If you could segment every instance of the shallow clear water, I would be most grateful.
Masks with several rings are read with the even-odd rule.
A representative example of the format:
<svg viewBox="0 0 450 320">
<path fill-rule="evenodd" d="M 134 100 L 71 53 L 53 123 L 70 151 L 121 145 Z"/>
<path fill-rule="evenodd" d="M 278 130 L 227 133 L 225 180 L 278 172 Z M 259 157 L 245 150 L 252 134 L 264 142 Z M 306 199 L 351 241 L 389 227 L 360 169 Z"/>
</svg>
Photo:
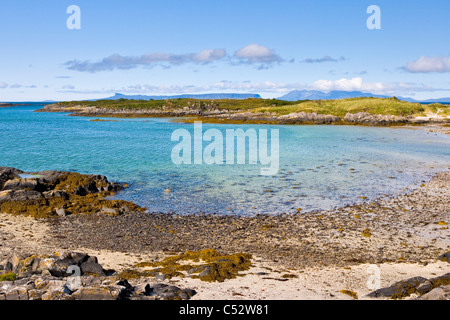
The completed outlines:
<svg viewBox="0 0 450 320">
<path fill-rule="evenodd" d="M 261 176 L 260 165 L 174 165 L 171 160 L 172 148 L 178 143 L 170 141 L 174 129 L 183 128 L 193 132 L 192 124 L 171 123 L 168 119 L 115 119 L 111 122 L 91 122 L 92 118 L 74 117 L 59 113 L 38 113 L 33 111 L 41 105 L 0 108 L 0 166 L 16 167 L 24 171 L 63 170 L 106 175 L 110 180 L 129 183 L 130 187 L 114 197 L 132 201 L 156 212 L 241 214 L 295 212 L 297 208 L 302 208 L 304 212 L 320 209 L 326 209 L 362 201 L 362 196 L 371 199 L 382 195 L 402 192 L 407 187 L 424 179 L 432 173 L 449 167 L 450 161 L 450 137 L 428 133 L 421 130 L 340 126 L 311 126 L 231 125 L 203 124 L 203 129 L 216 128 L 222 131 L 232 128 L 279 129 L 280 143 L 280 170 L 275 176 Z"/>
</svg>

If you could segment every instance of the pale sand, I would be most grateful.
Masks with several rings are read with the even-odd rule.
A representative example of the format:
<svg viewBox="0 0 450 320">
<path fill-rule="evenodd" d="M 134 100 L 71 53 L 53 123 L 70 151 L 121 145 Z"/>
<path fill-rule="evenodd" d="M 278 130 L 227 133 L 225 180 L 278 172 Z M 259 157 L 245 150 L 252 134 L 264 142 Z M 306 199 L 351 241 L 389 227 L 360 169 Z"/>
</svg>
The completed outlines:
<svg viewBox="0 0 450 320">
<path fill-rule="evenodd" d="M 248 272 L 242 272 L 243 276 L 220 283 L 210 283 L 186 277 L 162 281 L 179 287 L 193 289 L 198 292 L 191 300 L 319 300 L 330 299 L 347 300 L 353 298 L 339 291 L 344 290 L 350 290 L 357 293 L 359 299 L 369 299 L 365 296 L 375 288 L 368 286 L 368 279 L 374 273 L 369 273 L 373 265 L 364 264 L 343 268 L 334 267 L 314 268 L 306 268 L 302 270 L 296 270 L 284 269 L 280 264 L 254 257 L 253 266 Z M 67 251 L 42 241 L 49 230 L 47 223 L 32 218 L 0 214 L 0 238 L 2 242 L 1 251 L 5 257 L 20 248 L 20 252 L 39 253 L 62 252 Z M 417 276 L 431 278 L 450 272 L 450 263 L 437 261 L 428 264 L 394 263 L 387 263 L 375 265 L 380 269 L 380 287 L 386 287 L 398 281 Z M 138 254 L 107 251 L 108 250 L 91 250 L 77 247 L 75 243 L 73 251 L 84 252 L 97 257 L 105 269 L 124 270 L 139 262 L 159 259 L 165 256 L 164 253 Z M 298 277 L 282 281 L 284 274 L 291 274 Z M 160 282 L 150 277 L 148 283 Z"/>
</svg>

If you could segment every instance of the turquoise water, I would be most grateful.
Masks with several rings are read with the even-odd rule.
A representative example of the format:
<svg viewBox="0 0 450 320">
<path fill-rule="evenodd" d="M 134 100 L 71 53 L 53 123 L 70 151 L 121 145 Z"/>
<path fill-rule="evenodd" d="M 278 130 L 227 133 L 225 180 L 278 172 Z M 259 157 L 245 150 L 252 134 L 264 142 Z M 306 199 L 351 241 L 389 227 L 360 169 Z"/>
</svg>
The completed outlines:
<svg viewBox="0 0 450 320">
<path fill-rule="evenodd" d="M 232 128 L 279 129 L 280 143 L 280 171 L 273 176 L 260 176 L 260 165 L 174 165 L 171 160 L 171 150 L 177 143 L 171 141 L 171 134 L 175 129 L 184 128 L 193 133 L 192 125 L 171 122 L 167 119 L 116 119 L 112 122 L 91 122 L 91 118 L 70 116 L 60 113 L 38 113 L 33 111 L 43 105 L 0 108 L 0 166 L 11 166 L 26 171 L 63 170 L 106 175 L 110 180 L 130 183 L 130 187 L 114 197 L 129 200 L 146 207 L 153 212 L 241 214 L 295 212 L 297 208 L 302 208 L 304 212 L 335 207 L 362 201 L 361 197 L 368 197 L 367 201 L 383 195 L 401 192 L 413 184 L 419 183 L 434 172 L 448 168 L 450 164 L 450 136 L 437 135 L 420 130 L 339 126 L 309 126 L 229 125 L 203 124 L 203 129 L 215 128 L 223 131 Z"/>
</svg>

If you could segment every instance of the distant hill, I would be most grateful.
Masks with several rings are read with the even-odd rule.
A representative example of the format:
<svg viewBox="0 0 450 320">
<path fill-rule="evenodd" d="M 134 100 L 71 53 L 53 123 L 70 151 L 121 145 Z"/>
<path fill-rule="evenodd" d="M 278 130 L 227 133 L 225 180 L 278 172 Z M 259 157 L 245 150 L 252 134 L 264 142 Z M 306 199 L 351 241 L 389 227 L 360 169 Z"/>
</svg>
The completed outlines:
<svg viewBox="0 0 450 320">
<path fill-rule="evenodd" d="M 450 97 L 446 98 L 431 99 L 423 100 L 416 100 L 409 98 L 400 98 L 403 100 L 410 102 L 428 103 L 437 103 L 450 104 Z"/>
<path fill-rule="evenodd" d="M 254 98 L 261 99 L 261 96 L 258 94 L 248 94 L 226 93 L 222 93 L 200 94 L 188 94 L 169 96 L 158 96 L 136 95 L 124 95 L 117 92 L 113 97 L 105 98 L 100 100 L 115 100 L 122 99 L 145 100 L 154 100 L 177 99 L 234 99 L 241 100 L 250 98 Z"/>
<path fill-rule="evenodd" d="M 358 91 L 334 91 L 326 92 L 314 90 L 294 90 L 283 96 L 278 98 L 280 100 L 292 101 L 303 100 L 330 100 L 351 98 L 362 97 L 370 97 L 385 98 L 389 98 L 389 96 L 379 95 L 375 95 L 370 93 L 366 93 Z"/>
<path fill-rule="evenodd" d="M 333 91 L 327 92 L 315 90 L 296 90 L 276 99 L 288 101 L 309 100 L 331 100 L 351 98 L 366 97 L 386 98 L 390 98 L 391 96 L 382 95 L 378 95 L 370 93 L 358 91 Z M 427 104 L 434 103 L 439 103 L 450 104 L 450 98 L 443 98 L 423 100 L 416 100 L 412 98 L 398 97 L 398 99 L 409 102 L 415 102 Z"/>
</svg>

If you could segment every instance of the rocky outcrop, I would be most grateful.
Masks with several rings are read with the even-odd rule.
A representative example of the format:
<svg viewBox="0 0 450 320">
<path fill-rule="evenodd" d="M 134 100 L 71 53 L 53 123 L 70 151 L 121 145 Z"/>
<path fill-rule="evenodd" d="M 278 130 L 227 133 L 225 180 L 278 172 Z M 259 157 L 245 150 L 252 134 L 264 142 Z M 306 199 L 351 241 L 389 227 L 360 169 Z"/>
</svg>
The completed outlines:
<svg viewBox="0 0 450 320">
<path fill-rule="evenodd" d="M 173 300 L 190 299 L 196 292 L 190 289 L 184 289 L 162 283 L 150 283 L 145 279 L 138 279 L 134 285 L 130 284 L 127 280 L 122 278 L 113 270 L 105 270 L 98 262 L 97 258 L 83 253 L 66 253 L 47 256 L 12 257 L 0 263 L 0 300 Z"/>
<path fill-rule="evenodd" d="M 319 124 L 329 124 L 342 121 L 339 117 L 332 115 L 312 113 L 298 112 L 300 113 L 293 113 L 286 115 L 279 116 L 278 119 L 285 122 L 292 122 L 296 123 L 299 122 Z"/>
<path fill-rule="evenodd" d="M 368 294 L 368 297 L 373 298 L 383 298 L 400 299 L 411 296 L 412 294 L 419 295 L 418 299 L 427 300 L 434 300 L 434 298 L 438 296 L 442 299 L 450 300 L 450 272 L 441 276 L 430 279 L 428 279 L 421 277 L 415 277 L 400 281 L 395 283 L 391 286 L 379 289 Z"/>
<path fill-rule="evenodd" d="M 118 183 L 109 182 L 105 176 L 99 175 L 86 175 L 72 172 L 50 171 L 27 173 L 14 168 L 0 167 L 0 212 L 30 216 L 37 218 L 62 217 L 72 214 L 81 214 L 102 213 L 112 215 L 118 215 L 135 211 L 143 211 L 145 210 L 130 202 L 118 200 L 106 200 L 102 198 L 111 195 L 125 187 Z"/>
<path fill-rule="evenodd" d="M 389 115 L 380 115 L 372 114 L 364 112 L 358 113 L 348 113 L 344 116 L 342 120 L 347 123 L 367 125 L 383 125 L 396 124 L 407 123 L 412 122 L 413 118 L 411 117 L 405 117 Z"/>
<path fill-rule="evenodd" d="M 450 285 L 446 285 L 448 286 L 444 286 L 437 288 L 434 289 L 418 298 L 417 300 L 450 300 Z"/>
</svg>

